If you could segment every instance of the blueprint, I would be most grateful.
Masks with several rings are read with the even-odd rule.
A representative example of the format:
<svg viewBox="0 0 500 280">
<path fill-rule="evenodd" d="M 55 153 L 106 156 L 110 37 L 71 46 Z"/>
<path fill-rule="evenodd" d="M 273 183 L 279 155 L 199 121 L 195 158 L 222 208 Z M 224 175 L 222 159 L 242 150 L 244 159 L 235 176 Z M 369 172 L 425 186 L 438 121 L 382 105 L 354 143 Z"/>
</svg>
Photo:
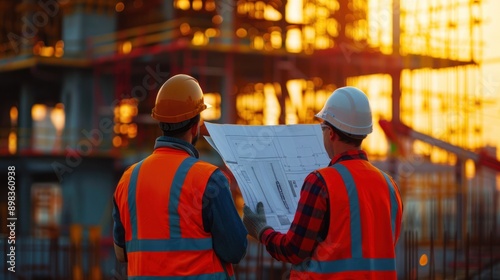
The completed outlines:
<svg viewBox="0 0 500 280">
<path fill-rule="evenodd" d="M 301 187 L 306 176 L 315 169 L 327 166 L 330 160 L 324 149 L 320 125 L 286 125 L 264 126 L 251 126 L 205 123 L 210 135 L 207 140 L 220 155 L 236 179 L 243 196 L 246 205 L 255 210 L 257 202 L 262 201 L 264 205 L 268 224 L 278 231 L 287 232 L 293 220 L 300 196 Z"/>
</svg>

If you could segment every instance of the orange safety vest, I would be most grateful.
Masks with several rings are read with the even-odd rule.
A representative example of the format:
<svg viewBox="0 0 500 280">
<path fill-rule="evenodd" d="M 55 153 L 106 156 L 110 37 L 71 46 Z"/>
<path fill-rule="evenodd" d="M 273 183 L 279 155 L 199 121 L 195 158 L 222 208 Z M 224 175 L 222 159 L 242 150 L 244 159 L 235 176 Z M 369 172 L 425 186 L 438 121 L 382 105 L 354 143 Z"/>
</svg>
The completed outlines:
<svg viewBox="0 0 500 280">
<path fill-rule="evenodd" d="M 290 279 L 397 279 L 395 256 L 395 246 L 399 237 L 402 214 L 402 204 L 398 188 L 389 176 L 379 170 L 366 160 L 346 160 L 328 167 L 318 170 L 325 181 L 329 192 L 330 216 L 328 233 L 326 239 L 319 243 L 313 254 L 312 258 L 292 267 Z"/>
<path fill-rule="evenodd" d="M 128 262 L 128 279 L 177 279 L 183 277 L 192 277 L 196 279 L 227 279 L 226 273 L 233 279 L 234 272 L 231 264 L 223 265 L 213 249 L 211 234 L 204 231 L 202 216 L 202 205 L 203 197 L 208 180 L 217 167 L 189 156 L 185 151 L 169 148 L 155 149 L 153 154 L 144 160 L 134 165 L 124 173 L 115 192 L 115 198 L 120 214 L 120 218 L 125 229 L 125 237 Z"/>
</svg>

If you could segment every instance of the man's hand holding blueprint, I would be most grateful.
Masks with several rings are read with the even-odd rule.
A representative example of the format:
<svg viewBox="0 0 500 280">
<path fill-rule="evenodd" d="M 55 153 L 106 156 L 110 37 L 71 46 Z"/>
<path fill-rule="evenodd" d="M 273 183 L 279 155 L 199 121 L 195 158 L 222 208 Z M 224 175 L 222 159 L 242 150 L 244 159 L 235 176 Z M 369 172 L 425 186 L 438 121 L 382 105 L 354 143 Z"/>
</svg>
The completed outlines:
<svg viewBox="0 0 500 280">
<path fill-rule="evenodd" d="M 301 185 L 307 175 L 314 170 L 328 165 L 329 160 L 322 143 L 322 134 L 319 125 L 287 125 L 263 126 L 220 125 L 205 122 L 210 136 L 206 139 L 218 152 L 235 177 L 237 181 L 245 202 L 251 209 L 255 209 L 259 201 L 263 203 L 266 214 L 267 223 L 277 231 L 286 232 L 292 223 L 300 195 Z"/>
</svg>

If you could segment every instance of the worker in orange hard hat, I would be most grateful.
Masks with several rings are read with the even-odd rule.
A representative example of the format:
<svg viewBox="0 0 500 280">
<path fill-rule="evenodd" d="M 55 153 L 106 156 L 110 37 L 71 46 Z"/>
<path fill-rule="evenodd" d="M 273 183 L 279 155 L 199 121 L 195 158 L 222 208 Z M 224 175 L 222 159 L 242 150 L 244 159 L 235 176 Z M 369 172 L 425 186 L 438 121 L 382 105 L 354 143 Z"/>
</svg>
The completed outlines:
<svg viewBox="0 0 500 280">
<path fill-rule="evenodd" d="M 368 99 L 362 91 L 353 87 L 343 87 L 334 91 L 327 100 L 323 108 L 316 116 L 322 121 L 322 126 L 324 147 L 331 160 L 329 166 L 311 172 L 304 181 L 298 205 L 293 222 L 286 234 L 282 234 L 273 230 L 267 223 L 262 202 L 258 202 L 256 212 L 245 205 L 243 220 L 249 234 L 265 245 L 267 250 L 274 258 L 293 264 L 289 279 L 397 279 L 395 248 L 400 234 L 403 206 L 398 187 L 391 177 L 368 162 L 367 154 L 360 147 L 364 138 L 372 131 L 372 117 Z"/>
<path fill-rule="evenodd" d="M 159 90 L 151 116 L 157 120 L 164 135 L 157 139 L 153 153 L 124 172 L 114 194 L 114 232 L 115 252 L 118 259 L 128 263 L 128 277 L 193 277 L 193 279 L 235 279 L 232 265 L 237 263 L 245 256 L 247 243 L 247 232 L 236 210 L 229 188 L 228 180 L 221 170 L 213 165 L 198 159 L 198 152 L 194 146 L 199 135 L 200 113 L 208 107 L 204 102 L 203 93 L 196 79 L 187 75 L 179 74 L 168 79 Z"/>
</svg>

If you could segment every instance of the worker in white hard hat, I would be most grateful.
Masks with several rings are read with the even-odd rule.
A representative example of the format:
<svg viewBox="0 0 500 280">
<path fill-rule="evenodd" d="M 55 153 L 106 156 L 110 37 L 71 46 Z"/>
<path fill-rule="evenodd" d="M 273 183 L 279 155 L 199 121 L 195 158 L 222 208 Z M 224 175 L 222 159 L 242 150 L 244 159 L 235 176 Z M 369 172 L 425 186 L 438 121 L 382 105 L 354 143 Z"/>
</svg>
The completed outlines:
<svg viewBox="0 0 500 280">
<path fill-rule="evenodd" d="M 366 152 L 361 149 L 362 142 L 372 131 L 372 119 L 370 106 L 366 95 L 360 90 L 354 87 L 343 87 L 335 90 L 327 100 L 323 108 L 316 116 L 321 122 L 324 146 L 331 160 L 328 166 L 311 172 L 303 183 L 299 202 L 293 222 L 286 234 L 274 231 L 267 223 L 263 205 L 260 201 L 254 211 L 245 205 L 243 220 L 249 234 L 265 245 L 267 250 L 275 259 L 293 264 L 289 279 L 397 279 L 395 248 L 400 234 L 403 205 L 397 185 L 389 175 L 369 163 Z"/>
<path fill-rule="evenodd" d="M 204 102 L 202 89 L 195 78 L 181 73 L 168 79 L 159 90 L 151 116 L 157 120 L 164 136 L 157 138 L 153 153 L 143 160 L 133 165 L 125 171 L 114 193 L 114 234 L 115 252 L 118 260 L 128 263 L 128 279 L 167 279 L 234 279 L 234 271 L 232 265 L 237 263 L 245 256 L 247 244 L 247 232 L 236 209 L 230 192 L 228 179 L 218 167 L 198 159 L 199 155 L 194 145 L 199 136 L 200 124 L 200 113 L 208 107 Z"/>
</svg>

